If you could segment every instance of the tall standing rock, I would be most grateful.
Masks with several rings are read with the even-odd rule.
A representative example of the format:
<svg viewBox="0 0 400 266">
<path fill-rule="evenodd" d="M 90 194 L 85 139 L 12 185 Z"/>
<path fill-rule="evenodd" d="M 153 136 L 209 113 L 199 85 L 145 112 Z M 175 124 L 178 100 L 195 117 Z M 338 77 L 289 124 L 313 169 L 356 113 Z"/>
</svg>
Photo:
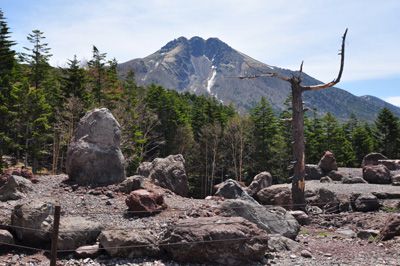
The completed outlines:
<svg viewBox="0 0 400 266">
<path fill-rule="evenodd" d="M 125 179 L 124 158 L 120 149 L 120 140 L 121 130 L 118 122 L 107 108 L 102 108 L 90 111 L 81 119 L 76 130 L 70 146 L 68 147 L 66 167 L 70 180 L 83 185 L 106 185 L 120 182 Z"/>
<path fill-rule="evenodd" d="M 329 151 L 326 151 L 323 156 L 319 162 L 318 167 L 321 168 L 324 173 L 328 173 L 333 170 L 338 170 L 338 169 L 335 157 L 333 153 Z"/>
</svg>

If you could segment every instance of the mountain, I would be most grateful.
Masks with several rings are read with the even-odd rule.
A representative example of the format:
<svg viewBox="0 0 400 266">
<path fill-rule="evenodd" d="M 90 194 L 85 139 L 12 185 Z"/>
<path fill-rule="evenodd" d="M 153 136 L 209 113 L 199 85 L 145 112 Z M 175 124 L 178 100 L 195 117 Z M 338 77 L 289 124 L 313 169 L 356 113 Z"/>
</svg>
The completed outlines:
<svg viewBox="0 0 400 266">
<path fill-rule="evenodd" d="M 217 38 L 210 38 L 206 40 L 199 37 L 188 39 L 183 36 L 168 43 L 158 51 L 144 58 L 134 59 L 118 65 L 118 69 L 121 76 L 126 75 L 129 70 L 134 70 L 138 85 L 158 84 L 164 87 L 182 92 L 188 91 L 197 94 L 207 94 L 215 97 L 225 104 L 234 104 L 240 111 L 245 111 L 252 107 L 264 96 L 269 100 L 276 111 L 280 111 L 285 108 L 284 103 L 288 96 L 290 91 L 289 83 L 273 77 L 263 77 L 252 79 L 239 79 L 240 76 L 246 76 L 269 72 L 274 72 L 287 76 L 298 74 L 298 72 L 269 65 L 256 60 L 234 49 Z M 304 96 L 305 107 L 316 108 L 320 114 L 330 112 L 342 120 L 347 119 L 353 112 L 360 120 L 373 121 L 382 107 L 387 107 L 398 116 L 400 116 L 400 109 L 377 98 L 370 96 L 358 97 L 338 88 L 329 89 L 315 92 L 306 92 Z M 319 84 L 321 82 L 303 72 L 303 84 L 308 85 Z M 332 77 L 336 75 L 338 69 L 332 69 Z"/>
</svg>

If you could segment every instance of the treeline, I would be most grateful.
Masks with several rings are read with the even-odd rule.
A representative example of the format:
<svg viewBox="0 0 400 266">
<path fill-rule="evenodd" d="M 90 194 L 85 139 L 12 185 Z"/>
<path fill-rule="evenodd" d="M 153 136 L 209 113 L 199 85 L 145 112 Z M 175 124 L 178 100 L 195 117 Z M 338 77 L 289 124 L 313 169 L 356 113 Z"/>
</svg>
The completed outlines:
<svg viewBox="0 0 400 266">
<path fill-rule="evenodd" d="M 42 31 L 34 30 L 27 38 L 32 46 L 25 48 L 25 53 L 17 54 L 13 49 L 14 45 L 4 15 L 0 14 L 0 155 L 10 155 L 32 167 L 34 172 L 44 169 L 57 173 L 64 172 L 66 152 L 79 119 L 91 108 L 108 107 L 122 126 L 121 147 L 127 162 L 127 175 L 133 175 L 140 162 L 179 153 L 184 155 L 193 196 L 203 196 L 211 193 L 213 185 L 227 178 L 248 182 L 256 174 L 262 171 L 270 171 L 277 182 L 282 182 L 289 178 L 292 153 L 290 98 L 287 110 L 278 114 L 274 112 L 266 99 L 262 98 L 248 114 L 242 115 L 237 113 L 233 106 L 225 106 L 214 98 L 186 93 L 180 94 L 155 85 L 144 87 L 138 86 L 132 71 L 123 77 L 118 76 L 116 59 L 107 59 L 107 54 L 101 52 L 93 45 L 92 58 L 86 63 L 80 62 L 76 56 L 68 61 L 65 68 L 54 68 L 49 65 L 51 53 Z M 307 163 L 317 163 L 325 150 L 333 150 L 340 166 L 359 166 L 363 156 L 372 151 L 378 151 L 392 158 L 400 158 L 400 121 L 387 109 L 383 109 L 374 124 L 364 123 L 353 117 L 345 123 L 340 123 L 330 114 L 318 118 L 314 113 L 309 114 L 305 121 L 306 151 Z"/>
</svg>

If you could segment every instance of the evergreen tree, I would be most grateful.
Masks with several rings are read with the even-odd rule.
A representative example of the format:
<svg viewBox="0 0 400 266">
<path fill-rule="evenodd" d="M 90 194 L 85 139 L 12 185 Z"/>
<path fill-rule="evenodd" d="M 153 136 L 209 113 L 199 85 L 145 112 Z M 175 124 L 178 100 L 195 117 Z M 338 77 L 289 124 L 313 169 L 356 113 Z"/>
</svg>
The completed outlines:
<svg viewBox="0 0 400 266">
<path fill-rule="evenodd" d="M 383 108 L 379 113 L 377 118 L 375 122 L 376 130 L 376 136 L 375 134 L 377 144 L 379 148 L 379 151 L 390 158 L 396 158 L 400 156 L 400 129 L 399 120 L 388 108 Z"/>
<path fill-rule="evenodd" d="M 98 106 L 103 104 L 103 101 L 105 97 L 104 95 L 106 71 L 106 63 L 105 61 L 106 57 L 106 53 L 100 53 L 96 46 L 93 46 L 92 55 L 92 59 L 88 63 L 88 67 L 90 86 L 93 99 L 94 103 Z"/>
<path fill-rule="evenodd" d="M 274 114 L 271 106 L 265 98 L 263 97 L 259 103 L 254 108 L 250 110 L 250 118 L 252 122 L 252 129 L 251 129 L 253 137 L 252 148 L 252 158 L 253 160 L 250 172 L 253 176 L 262 171 L 270 171 L 273 175 L 280 174 L 281 166 L 281 153 L 283 146 L 283 139 L 279 134 L 279 125 L 277 119 Z"/>
<path fill-rule="evenodd" d="M 62 83 L 62 91 L 63 97 L 67 98 L 71 97 L 75 97 L 82 100 L 84 102 L 88 101 L 87 97 L 86 86 L 85 72 L 83 68 L 80 67 L 80 61 L 78 60 L 76 55 L 74 55 L 73 59 L 67 62 L 68 67 L 61 69 L 62 75 L 61 81 Z"/>
<path fill-rule="evenodd" d="M 11 94 L 14 68 L 16 63 L 15 58 L 15 52 L 12 48 L 16 43 L 10 40 L 10 31 L 6 21 L 3 13 L 0 8 L 0 172 L 2 168 L 2 157 L 5 152 L 9 152 L 9 148 L 11 144 L 12 136 L 10 130 L 10 122 L 12 118 L 12 114 L 10 112 L 11 104 L 10 100 L 11 98 Z"/>
<path fill-rule="evenodd" d="M 366 155 L 372 152 L 374 147 L 374 143 L 373 141 L 372 134 L 368 131 L 367 127 L 366 123 L 365 125 L 359 125 L 352 129 L 352 144 L 355 155 L 356 162 L 355 165 L 359 167 L 361 163 L 365 155 Z"/>
<path fill-rule="evenodd" d="M 40 88 L 50 68 L 48 62 L 51 56 L 50 52 L 50 48 L 47 48 L 48 44 L 43 42 L 45 40 L 44 33 L 39 30 L 33 30 L 27 37 L 28 41 L 34 46 L 31 48 L 23 47 L 28 53 L 22 53 L 22 60 L 27 63 L 30 67 L 30 79 L 31 83 L 36 89 Z"/>
</svg>

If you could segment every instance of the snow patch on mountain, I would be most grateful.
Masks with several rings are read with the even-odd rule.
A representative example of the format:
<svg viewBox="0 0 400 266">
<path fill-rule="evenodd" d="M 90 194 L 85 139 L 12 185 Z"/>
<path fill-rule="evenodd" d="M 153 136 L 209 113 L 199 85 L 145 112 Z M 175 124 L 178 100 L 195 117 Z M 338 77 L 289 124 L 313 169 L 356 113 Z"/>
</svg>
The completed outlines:
<svg viewBox="0 0 400 266">
<path fill-rule="evenodd" d="M 208 79 L 207 84 L 207 89 L 208 93 L 212 94 L 211 93 L 211 89 L 214 85 L 215 83 L 216 73 L 217 75 L 216 67 L 214 66 L 210 67 L 212 68 L 212 74 L 210 78 Z"/>
</svg>

